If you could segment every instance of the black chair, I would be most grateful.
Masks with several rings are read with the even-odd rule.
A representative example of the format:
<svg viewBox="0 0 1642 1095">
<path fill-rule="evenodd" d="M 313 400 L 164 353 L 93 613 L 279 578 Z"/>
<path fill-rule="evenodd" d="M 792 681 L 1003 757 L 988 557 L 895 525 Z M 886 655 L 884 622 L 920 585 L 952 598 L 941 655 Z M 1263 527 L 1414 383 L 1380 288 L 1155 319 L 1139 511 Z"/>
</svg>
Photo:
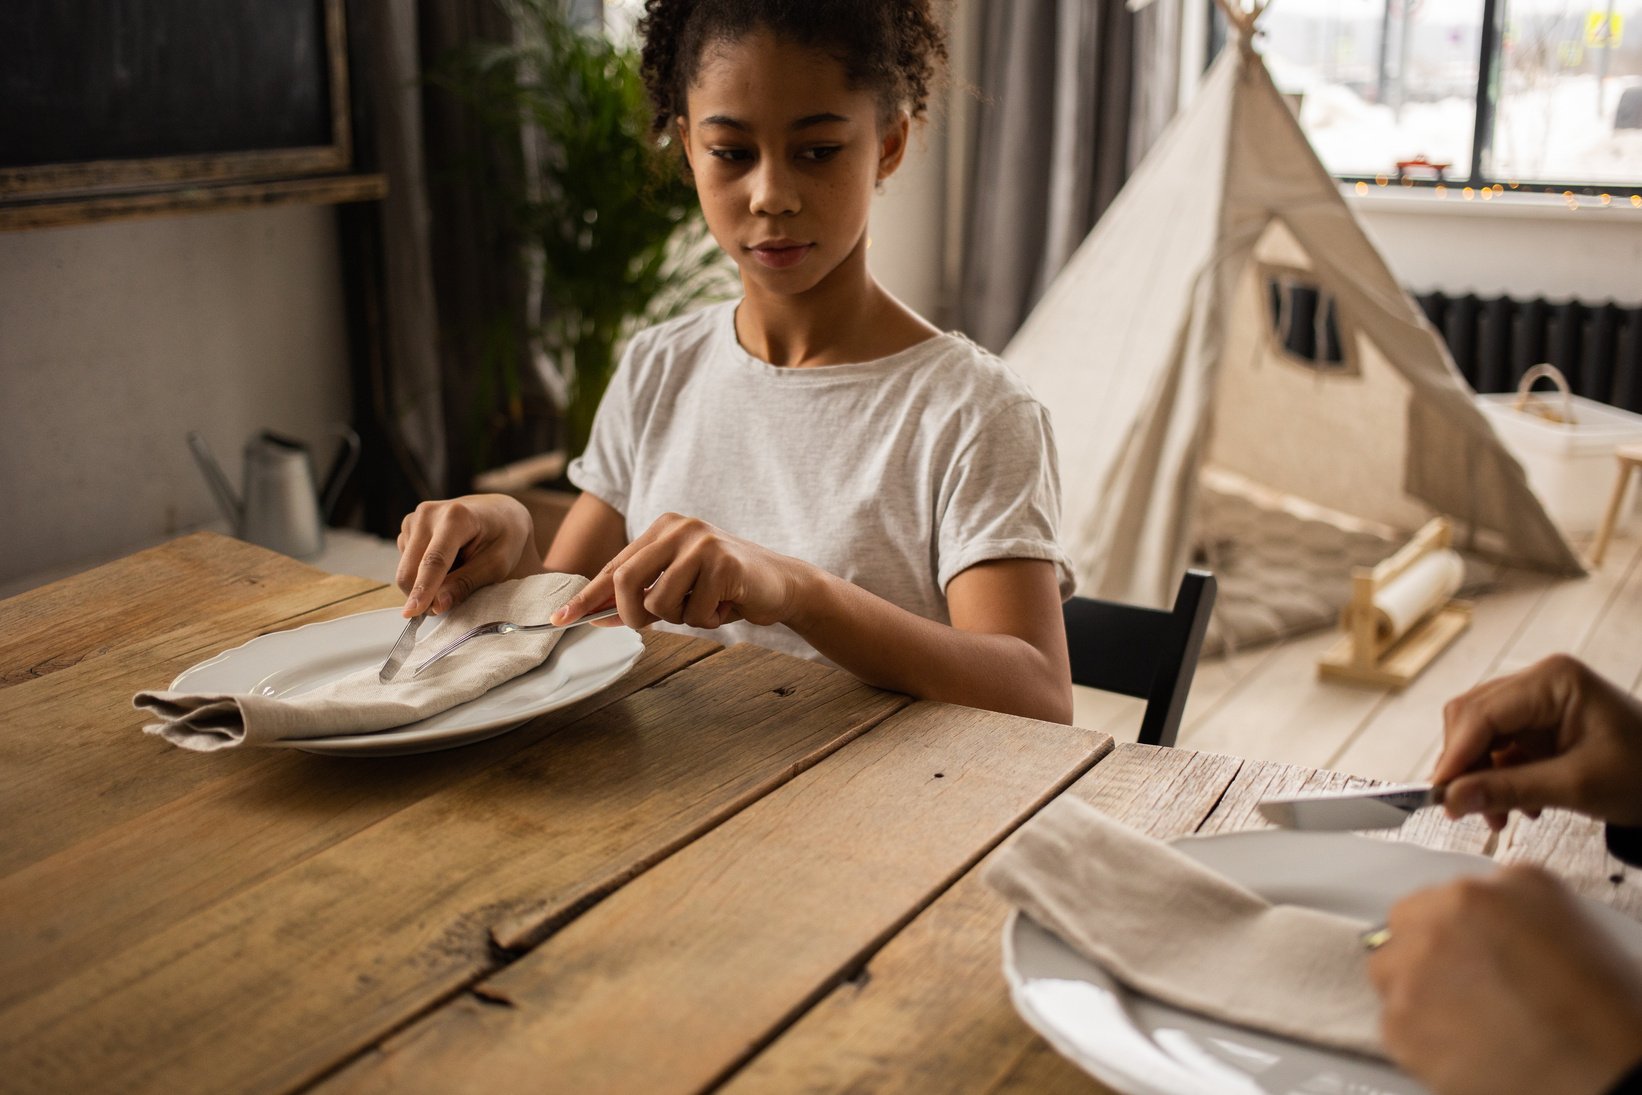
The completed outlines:
<svg viewBox="0 0 1642 1095">
<path fill-rule="evenodd" d="M 1138 740 L 1144 744 L 1173 747 L 1216 595 L 1216 580 L 1210 572 L 1193 569 L 1184 574 L 1172 611 L 1075 596 L 1063 605 L 1073 683 L 1148 700 Z"/>
</svg>

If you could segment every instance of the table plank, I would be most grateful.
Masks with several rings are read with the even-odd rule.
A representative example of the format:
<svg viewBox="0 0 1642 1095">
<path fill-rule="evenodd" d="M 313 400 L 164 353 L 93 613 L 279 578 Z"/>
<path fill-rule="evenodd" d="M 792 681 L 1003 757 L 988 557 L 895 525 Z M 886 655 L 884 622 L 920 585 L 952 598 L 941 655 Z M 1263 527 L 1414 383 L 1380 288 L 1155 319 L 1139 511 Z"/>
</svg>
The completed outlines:
<svg viewBox="0 0 1642 1095">
<path fill-rule="evenodd" d="M 1106 1089 L 1060 1058 L 1014 1012 L 1000 968 L 1000 940 L 1009 905 L 983 882 L 984 864 L 966 874 L 874 957 L 861 976 L 837 988 L 725 1085 L 725 1092 L 743 1095 L 772 1090 L 819 1090 L 983 1092 L 1100 1092 Z M 1209 754 L 1121 744 L 1067 791 L 1156 838 L 1269 827 L 1252 808 L 1263 795 L 1365 783 L 1342 774 Z M 1451 826 L 1429 811 L 1415 818 L 1399 835 L 1418 842 L 1477 850 L 1487 841 L 1486 825 Z"/>
<path fill-rule="evenodd" d="M 297 590 L 312 591 L 289 616 L 380 587 L 382 583 L 362 578 L 329 575 L 287 557 L 220 535 L 199 532 L 0 602 L 0 689 L 151 643 L 156 635 L 196 634 L 195 649 L 224 633 L 219 623 L 230 615 L 270 620 L 266 598 Z"/>
<path fill-rule="evenodd" d="M 1106 735 L 942 705 L 921 702 L 756 804 L 610 898 L 480 987 L 483 999 L 461 999 L 399 1035 L 323 1088 L 326 1092 L 488 1090 L 693 1092 L 714 1079 L 854 970 L 957 876 L 1111 747 Z M 643 1040 L 643 1053 L 629 1052 L 635 1038 Z"/>
<path fill-rule="evenodd" d="M 165 686 L 179 671 L 210 655 L 263 633 L 383 607 L 397 596 L 379 588 L 338 601 L 329 582 L 315 582 L 306 567 L 290 587 L 272 583 L 254 605 L 225 609 L 220 619 L 187 625 L 182 631 L 150 633 L 143 645 L 79 663 L 5 689 L 7 718 L 0 730 L 0 828 L 8 837 L 0 846 L 0 877 L 194 791 L 199 785 L 234 774 L 254 780 L 253 770 L 277 762 L 272 750 L 235 750 L 185 755 L 167 742 L 141 732 L 145 716 L 130 705 L 137 690 Z"/>
<path fill-rule="evenodd" d="M 1642 875 L 1606 851 L 1603 823 L 1565 810 L 1547 810 L 1537 819 L 1515 816 L 1496 856 L 1505 863 L 1530 863 L 1549 868 L 1579 893 L 1615 907 L 1638 919 L 1642 919 Z"/>
<path fill-rule="evenodd" d="M 751 647 L 736 647 L 698 662 L 565 728 L 512 758 L 441 791 L 0 1013 L 0 1053 L 12 1091 L 80 1091 L 117 1076 L 123 1091 L 281 1091 L 310 1081 L 507 960 L 509 948 L 525 946 L 847 743 L 909 701 L 868 688 L 839 671 Z"/>
<path fill-rule="evenodd" d="M 1028 1090 L 1056 1075 L 1082 1092 L 1105 1090 L 1073 1068 L 1060 1069 L 1057 1055 L 1021 1020 L 1012 1007 L 1000 967 L 1000 939 L 1010 906 L 981 879 L 991 857 L 971 870 L 884 947 L 855 979 L 839 986 L 726 1084 L 724 1091 L 744 1095 L 772 1091 L 935 1091 L 947 1093 Z M 1120 745 L 1066 791 L 1161 839 L 1192 832 L 1211 814 L 1242 764 L 1236 758 L 1135 745 Z"/>
<path fill-rule="evenodd" d="M 455 750 L 404 757 L 334 758 L 283 750 L 269 751 L 263 764 L 208 780 L 181 797 L 0 879 L 0 1008 L 136 945 L 139 941 L 374 824 L 426 796 L 520 752 L 596 710 L 624 698 L 721 649 L 716 643 L 649 631 L 644 655 L 627 675 L 608 688 L 499 737 Z M 175 750 L 171 764 L 190 770 L 197 756 Z"/>
</svg>

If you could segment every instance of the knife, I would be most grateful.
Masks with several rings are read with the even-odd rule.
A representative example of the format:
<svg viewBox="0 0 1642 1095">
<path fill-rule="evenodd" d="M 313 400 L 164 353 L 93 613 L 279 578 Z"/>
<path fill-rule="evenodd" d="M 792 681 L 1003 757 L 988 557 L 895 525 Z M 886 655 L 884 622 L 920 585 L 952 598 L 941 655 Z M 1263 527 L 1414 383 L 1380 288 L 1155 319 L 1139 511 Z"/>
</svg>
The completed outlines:
<svg viewBox="0 0 1642 1095">
<path fill-rule="evenodd" d="M 417 632 L 427 615 L 425 611 L 410 619 L 402 630 L 379 673 L 379 683 L 386 683 L 394 679 L 404 664 L 409 654 L 414 647 Z"/>
<path fill-rule="evenodd" d="M 1413 784 L 1341 791 L 1316 792 L 1261 800 L 1256 807 L 1266 819 L 1283 828 L 1316 831 L 1340 831 L 1397 828 L 1417 809 L 1441 803 L 1443 788 L 1425 784 Z"/>
</svg>

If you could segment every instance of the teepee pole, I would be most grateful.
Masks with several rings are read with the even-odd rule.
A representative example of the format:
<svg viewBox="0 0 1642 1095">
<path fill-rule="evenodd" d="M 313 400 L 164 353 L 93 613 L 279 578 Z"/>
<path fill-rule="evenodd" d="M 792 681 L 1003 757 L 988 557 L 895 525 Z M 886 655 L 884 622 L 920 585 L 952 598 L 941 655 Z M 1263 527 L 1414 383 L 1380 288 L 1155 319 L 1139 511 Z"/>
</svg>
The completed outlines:
<svg viewBox="0 0 1642 1095">
<path fill-rule="evenodd" d="M 1255 21 L 1263 5 L 1252 12 L 1245 12 L 1231 0 L 1215 0 L 1217 5 L 1230 23 L 1240 31 L 1245 40 L 1252 40 L 1255 27 Z"/>
</svg>

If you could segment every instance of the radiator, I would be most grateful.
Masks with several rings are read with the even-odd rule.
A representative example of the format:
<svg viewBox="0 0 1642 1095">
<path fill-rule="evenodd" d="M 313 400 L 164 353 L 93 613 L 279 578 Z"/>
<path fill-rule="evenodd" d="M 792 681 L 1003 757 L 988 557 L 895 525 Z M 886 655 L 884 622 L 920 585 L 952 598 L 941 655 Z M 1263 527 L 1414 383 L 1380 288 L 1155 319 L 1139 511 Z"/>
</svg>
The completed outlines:
<svg viewBox="0 0 1642 1095">
<path fill-rule="evenodd" d="M 1432 293 L 1415 296 L 1433 326 L 1443 335 L 1459 369 L 1475 390 L 1486 393 L 1514 391 L 1526 370 L 1540 362 L 1552 363 L 1566 376 L 1574 393 L 1642 414 L 1642 306 L 1621 307 L 1612 303 L 1592 304 L 1576 301 L 1553 303 L 1544 299 L 1483 298 Z"/>
</svg>

